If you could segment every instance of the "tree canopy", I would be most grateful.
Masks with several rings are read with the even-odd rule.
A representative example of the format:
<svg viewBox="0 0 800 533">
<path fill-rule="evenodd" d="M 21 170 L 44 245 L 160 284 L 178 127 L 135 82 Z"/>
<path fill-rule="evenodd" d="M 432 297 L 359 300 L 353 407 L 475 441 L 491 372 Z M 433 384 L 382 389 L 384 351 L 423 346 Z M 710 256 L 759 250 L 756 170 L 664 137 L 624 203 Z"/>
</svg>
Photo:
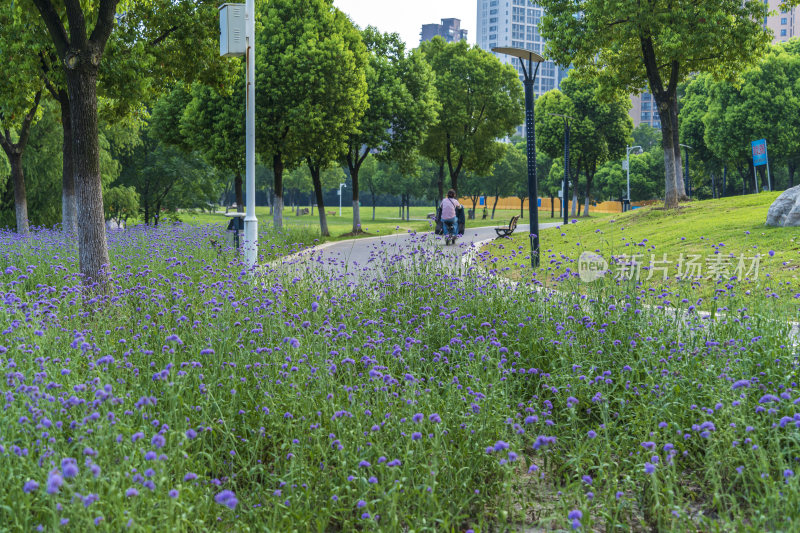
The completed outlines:
<svg viewBox="0 0 800 533">
<path fill-rule="evenodd" d="M 458 177 L 464 169 L 485 175 L 490 171 L 492 164 L 504 154 L 496 139 L 511 136 L 524 119 L 523 90 L 516 71 L 509 65 L 504 65 L 492 54 L 462 41 L 447 44 L 440 36 L 423 43 L 419 47 L 435 73 L 435 85 L 442 107 L 438 124 L 431 128 L 423 148 L 424 155 L 434 161 L 446 163 L 449 172 L 451 188 L 458 190 Z"/>
<path fill-rule="evenodd" d="M 404 170 L 410 170 L 415 164 L 417 152 L 430 126 L 435 123 L 440 105 L 437 98 L 430 67 L 419 52 L 406 53 L 405 45 L 397 34 L 383 34 L 373 27 L 368 27 L 361 32 L 369 57 L 366 67 L 367 94 L 369 106 L 358 128 L 349 137 L 344 159 L 352 179 L 353 193 L 353 232 L 358 232 L 361 224 L 359 210 L 359 172 L 362 164 L 372 153 L 384 161 L 396 161 Z"/>
<path fill-rule="evenodd" d="M 547 53 L 561 65 L 573 64 L 579 74 L 594 77 L 607 95 L 615 92 L 636 93 L 647 87 L 656 100 L 662 126 L 662 139 L 665 161 L 665 206 L 674 209 L 683 193 L 680 176 L 681 160 L 678 139 L 678 84 L 694 73 L 707 72 L 720 79 L 736 79 L 743 66 L 751 65 L 765 50 L 772 36 L 761 26 L 769 8 L 760 0 L 711 0 L 700 2 L 692 0 L 655 0 L 640 3 L 620 2 L 613 0 L 589 0 L 581 2 L 570 0 L 540 0 L 546 13 L 541 26 L 541 34 L 547 41 Z M 797 0 L 788 0 L 785 5 L 795 5 Z"/>
</svg>

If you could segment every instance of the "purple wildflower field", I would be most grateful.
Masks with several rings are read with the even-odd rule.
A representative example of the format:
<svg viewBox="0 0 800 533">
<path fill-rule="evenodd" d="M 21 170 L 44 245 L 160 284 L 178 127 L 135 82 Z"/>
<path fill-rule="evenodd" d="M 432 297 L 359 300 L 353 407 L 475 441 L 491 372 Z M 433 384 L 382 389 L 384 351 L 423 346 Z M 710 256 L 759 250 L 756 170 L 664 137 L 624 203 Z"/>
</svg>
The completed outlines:
<svg viewBox="0 0 800 533">
<path fill-rule="evenodd" d="M 112 288 L 98 297 L 82 291 L 75 247 L 58 232 L 39 228 L 27 241 L 0 231 L 2 410 L 0 414 L 0 530 L 124 530 L 499 531 L 523 526 L 590 531 L 796 530 L 800 500 L 800 424 L 797 349 L 790 334 L 789 317 L 753 310 L 732 291 L 717 304 L 726 311 L 712 319 L 649 305 L 635 286 L 579 285 L 564 275 L 552 290 L 539 290 L 533 281 L 512 286 L 487 273 L 493 259 L 479 254 L 472 265 L 449 262 L 429 234 L 418 234 L 408 254 L 384 253 L 376 244 L 371 277 L 310 261 L 286 267 L 270 262 L 305 248 L 313 239 L 299 234 L 261 233 L 262 270 L 250 274 L 231 250 L 218 251 L 209 241 L 221 241 L 221 228 L 178 225 L 110 233 Z M 680 289 L 663 288 L 658 303 L 681 301 Z"/>
</svg>

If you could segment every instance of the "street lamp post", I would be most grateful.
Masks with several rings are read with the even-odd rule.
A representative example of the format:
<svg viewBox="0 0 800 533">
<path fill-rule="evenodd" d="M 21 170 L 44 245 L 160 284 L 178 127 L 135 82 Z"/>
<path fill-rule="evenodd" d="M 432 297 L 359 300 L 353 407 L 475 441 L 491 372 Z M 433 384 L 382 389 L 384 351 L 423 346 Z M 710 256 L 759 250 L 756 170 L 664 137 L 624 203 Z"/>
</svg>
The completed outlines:
<svg viewBox="0 0 800 533">
<path fill-rule="evenodd" d="M 533 269 L 539 267 L 539 243 L 538 198 L 536 166 L 535 124 L 534 107 L 534 84 L 540 65 L 545 60 L 542 56 L 534 52 L 520 48 L 506 47 L 492 48 L 492 52 L 505 54 L 518 58 L 522 67 L 525 96 L 527 151 L 528 189 L 529 203 L 531 254 L 531 265 Z M 534 71 L 533 63 L 537 63 Z"/>
<path fill-rule="evenodd" d="M 244 55 L 246 59 L 246 169 L 246 212 L 244 221 L 245 239 L 244 245 L 246 264 L 251 268 L 256 265 L 258 258 L 258 221 L 255 214 L 255 54 L 255 17 L 254 0 L 246 0 L 243 13 L 241 4 L 223 4 L 220 8 L 221 15 L 220 20 L 221 39 L 220 44 L 220 54 L 225 57 L 239 57 Z M 240 39 L 244 33 L 244 42 Z"/>
<path fill-rule="evenodd" d="M 339 187 L 338 193 L 339 199 L 339 215 L 341 218 L 342 214 L 342 187 L 346 188 L 346 184 L 345 183 L 341 183 Z"/>
<path fill-rule="evenodd" d="M 686 157 L 684 176 L 684 182 L 687 196 L 691 197 L 691 183 L 689 173 L 689 150 L 693 150 L 693 147 L 685 144 L 678 144 L 685 149 L 685 159 Z"/>
<path fill-rule="evenodd" d="M 642 153 L 642 147 L 638 145 L 634 146 L 626 146 L 626 159 L 627 181 L 627 197 L 623 206 L 623 211 L 627 211 L 630 210 L 631 201 L 630 192 L 630 153 L 633 152 L 637 154 Z"/>
<path fill-rule="evenodd" d="M 548 113 L 549 115 L 563 118 L 565 126 L 564 155 L 564 175 L 562 187 L 562 193 L 561 204 L 563 213 L 563 224 L 568 225 L 568 201 L 569 167 L 569 154 L 570 132 L 570 119 L 575 120 L 575 117 L 560 114 Z"/>
</svg>

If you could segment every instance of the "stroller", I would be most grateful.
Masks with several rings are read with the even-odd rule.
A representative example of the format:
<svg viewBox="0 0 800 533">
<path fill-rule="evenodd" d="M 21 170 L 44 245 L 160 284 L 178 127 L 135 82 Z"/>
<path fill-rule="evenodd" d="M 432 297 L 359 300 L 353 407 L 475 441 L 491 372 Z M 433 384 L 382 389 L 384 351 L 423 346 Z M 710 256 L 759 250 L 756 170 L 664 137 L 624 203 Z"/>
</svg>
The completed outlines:
<svg viewBox="0 0 800 533">
<path fill-rule="evenodd" d="M 457 233 L 457 237 L 453 239 L 453 244 L 455 243 L 455 239 L 459 236 L 463 236 L 465 231 L 465 212 L 464 208 L 459 206 L 456 210 L 457 224 L 458 224 Z M 436 222 L 435 231 L 435 235 L 443 235 L 444 231 L 442 217 L 442 210 L 441 205 L 437 210 L 435 222 Z"/>
</svg>

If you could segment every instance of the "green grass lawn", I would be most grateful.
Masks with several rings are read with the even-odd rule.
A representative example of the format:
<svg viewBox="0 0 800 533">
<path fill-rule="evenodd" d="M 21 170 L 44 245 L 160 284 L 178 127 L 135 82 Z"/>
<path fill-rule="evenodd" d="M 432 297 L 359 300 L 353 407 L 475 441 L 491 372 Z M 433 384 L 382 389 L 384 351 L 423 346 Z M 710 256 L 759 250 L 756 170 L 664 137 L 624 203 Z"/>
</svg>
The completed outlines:
<svg viewBox="0 0 800 533">
<path fill-rule="evenodd" d="M 386 235 L 411 231 L 427 231 L 432 227 L 426 216 L 434 211 L 432 206 L 411 207 L 411 221 L 404 221 L 400 219 L 399 207 L 376 207 L 375 220 L 372 220 L 372 207 L 362 205 L 361 214 L 363 237 Z M 352 238 L 352 207 L 342 207 L 342 216 L 338 216 L 338 206 L 325 208 L 328 213 L 335 213 L 326 217 L 331 235 L 330 241 Z M 319 232 L 319 217 L 316 209 L 313 215 L 296 216 L 292 210 L 288 208 L 284 212 L 284 224 L 293 227 L 307 227 L 309 230 Z M 178 215 L 182 221 L 192 224 L 228 224 L 229 218 L 220 213 L 201 213 L 183 212 Z M 496 210 L 494 219 L 480 219 L 482 210 L 478 209 L 477 220 L 467 220 L 467 227 L 497 226 L 507 224 L 511 217 L 520 213 L 515 210 Z M 272 219 L 268 207 L 258 206 L 255 211 L 261 225 L 272 224 Z M 558 220 L 558 211 L 554 220 L 550 218 L 550 212 L 540 211 L 540 222 L 544 223 Z M 525 223 L 527 219 L 527 207 L 524 214 L 526 218 L 520 222 Z"/>
<path fill-rule="evenodd" d="M 657 208 L 644 208 L 611 217 L 599 218 L 543 231 L 541 237 L 542 261 L 536 279 L 545 284 L 553 284 L 563 280 L 565 272 L 577 270 L 579 258 L 583 252 L 595 252 L 610 261 L 613 256 L 629 261 L 635 254 L 641 267 L 639 277 L 642 287 L 664 287 L 676 282 L 679 262 L 686 265 L 683 283 L 706 299 L 715 295 L 728 280 L 719 281 L 717 273 L 726 278 L 735 275 L 742 259 L 745 268 L 739 271 L 750 289 L 777 295 L 779 300 L 795 302 L 794 295 L 800 291 L 798 280 L 800 263 L 800 228 L 772 228 L 764 225 L 768 209 L 779 193 L 763 193 L 715 200 L 686 202 L 679 210 L 667 211 Z M 529 277 L 528 237 L 516 234 L 510 241 L 499 241 L 486 247 L 494 261 L 494 269 L 513 279 L 521 280 Z M 700 269 L 694 271 L 705 279 L 690 280 L 689 261 L 693 256 Z M 631 270 L 631 276 L 611 264 L 612 275 L 634 278 L 635 270 Z M 604 283 L 617 283 L 607 279 Z M 664 280 L 665 268 L 668 279 Z"/>
</svg>

